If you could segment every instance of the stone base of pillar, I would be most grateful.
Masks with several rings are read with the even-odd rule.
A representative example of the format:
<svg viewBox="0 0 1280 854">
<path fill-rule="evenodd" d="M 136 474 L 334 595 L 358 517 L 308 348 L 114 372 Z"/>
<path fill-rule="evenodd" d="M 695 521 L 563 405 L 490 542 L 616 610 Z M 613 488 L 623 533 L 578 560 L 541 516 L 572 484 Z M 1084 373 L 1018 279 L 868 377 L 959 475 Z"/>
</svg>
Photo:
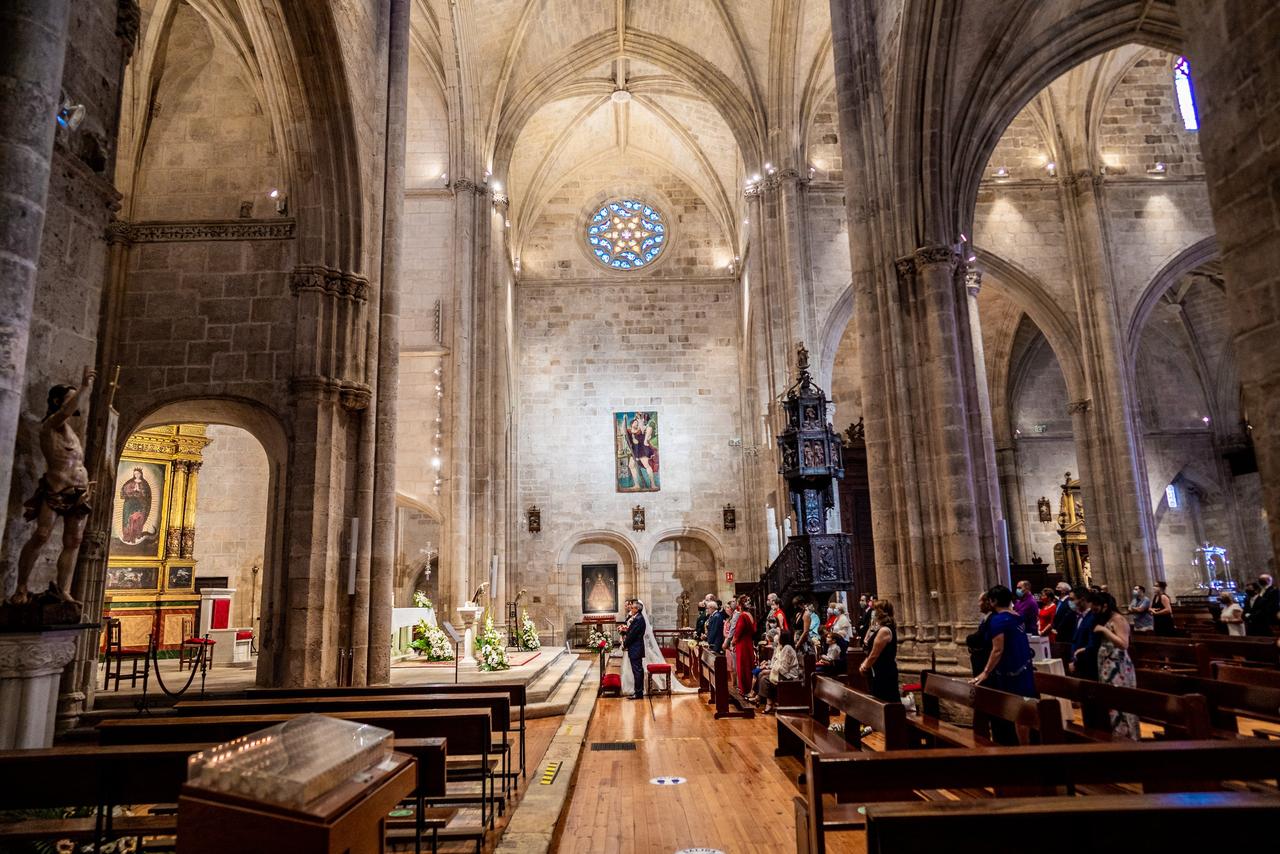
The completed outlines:
<svg viewBox="0 0 1280 854">
<path fill-rule="evenodd" d="M 50 747 L 53 739 L 62 671 L 75 655 L 77 639 L 81 631 L 98 628 L 94 625 L 56 627 L 45 631 L 0 633 L 0 749 L 29 749 Z"/>
</svg>

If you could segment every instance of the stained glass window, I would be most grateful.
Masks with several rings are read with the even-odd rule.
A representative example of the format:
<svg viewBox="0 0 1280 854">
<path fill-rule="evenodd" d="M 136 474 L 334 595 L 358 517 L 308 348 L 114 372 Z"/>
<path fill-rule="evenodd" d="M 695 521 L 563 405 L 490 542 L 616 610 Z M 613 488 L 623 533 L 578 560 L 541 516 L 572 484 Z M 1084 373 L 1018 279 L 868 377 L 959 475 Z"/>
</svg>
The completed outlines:
<svg viewBox="0 0 1280 854">
<path fill-rule="evenodd" d="M 586 228 L 586 240 L 593 253 L 604 266 L 618 270 L 633 270 L 650 264 L 659 256 L 665 244 L 665 227 L 661 213 L 650 205 L 633 199 L 623 199 L 607 203 L 591 217 Z"/>
<path fill-rule="evenodd" d="M 1177 59 L 1174 65 L 1174 85 L 1181 117 L 1186 131 L 1198 131 L 1199 127 L 1198 114 L 1189 63 L 1186 57 L 1182 56 Z"/>
</svg>

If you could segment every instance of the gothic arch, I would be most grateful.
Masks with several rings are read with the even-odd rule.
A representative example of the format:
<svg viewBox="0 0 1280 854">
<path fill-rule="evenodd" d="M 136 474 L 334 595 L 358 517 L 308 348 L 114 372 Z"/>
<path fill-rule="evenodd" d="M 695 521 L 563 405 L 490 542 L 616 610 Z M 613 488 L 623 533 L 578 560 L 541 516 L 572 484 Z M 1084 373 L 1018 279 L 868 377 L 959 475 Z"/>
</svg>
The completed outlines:
<svg viewBox="0 0 1280 854">
<path fill-rule="evenodd" d="M 1220 249 L 1215 235 L 1200 240 L 1187 247 L 1165 263 L 1148 284 L 1142 293 L 1128 322 L 1126 342 L 1130 365 L 1136 364 L 1142 332 L 1159 301 L 1177 282 L 1179 278 L 1194 269 L 1219 257 Z"/>
<path fill-rule="evenodd" d="M 821 334 L 820 341 L 818 385 L 830 394 L 832 387 L 835 358 L 848 326 L 852 320 L 854 311 L 854 288 L 851 282 L 840 294 L 828 315 Z"/>
<path fill-rule="evenodd" d="M 557 566 L 562 569 L 567 566 L 571 553 L 578 545 L 595 543 L 607 545 L 614 549 L 628 566 L 626 568 L 632 571 L 640 564 L 639 555 L 636 546 L 630 538 L 619 532 L 607 529 L 596 529 L 574 533 L 568 537 L 557 553 Z"/>
</svg>

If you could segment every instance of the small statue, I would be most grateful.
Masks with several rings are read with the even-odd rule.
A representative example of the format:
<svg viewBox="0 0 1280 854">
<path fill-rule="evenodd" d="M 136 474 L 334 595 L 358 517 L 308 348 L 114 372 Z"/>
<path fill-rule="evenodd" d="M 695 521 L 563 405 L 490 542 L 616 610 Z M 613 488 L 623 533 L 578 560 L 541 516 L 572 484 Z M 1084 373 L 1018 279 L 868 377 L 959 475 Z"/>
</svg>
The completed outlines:
<svg viewBox="0 0 1280 854">
<path fill-rule="evenodd" d="M 486 592 L 490 582 L 485 581 L 479 586 L 469 601 L 470 603 L 478 605 L 480 604 L 480 599 Z"/>
<path fill-rule="evenodd" d="M 689 627 L 689 615 L 690 597 L 688 591 L 682 591 L 677 600 L 677 628 Z"/>
<path fill-rule="evenodd" d="M 71 417 L 80 415 L 79 401 L 91 395 L 96 373 L 86 366 L 80 387 L 56 385 L 49 390 L 47 398 L 48 410 L 40 428 L 40 445 L 47 467 L 33 496 L 25 502 L 25 519 L 37 521 L 36 529 L 21 550 L 18 562 L 18 583 L 10 603 L 16 606 L 26 605 L 31 597 L 28 585 L 37 556 L 52 535 L 55 522 L 61 516 L 63 523 L 62 548 L 57 560 L 57 581 L 51 585 L 52 590 L 62 602 L 73 603 L 71 591 L 76 562 L 91 507 L 87 499 L 91 488 L 81 438 L 70 424 Z"/>
</svg>

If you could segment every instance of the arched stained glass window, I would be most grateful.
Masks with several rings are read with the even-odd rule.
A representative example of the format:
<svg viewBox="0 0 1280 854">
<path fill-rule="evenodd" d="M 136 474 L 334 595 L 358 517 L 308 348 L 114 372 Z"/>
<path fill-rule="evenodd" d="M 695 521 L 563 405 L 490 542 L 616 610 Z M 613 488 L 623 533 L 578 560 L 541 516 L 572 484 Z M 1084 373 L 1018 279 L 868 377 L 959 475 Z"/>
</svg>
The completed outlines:
<svg viewBox="0 0 1280 854">
<path fill-rule="evenodd" d="M 1182 121 L 1186 130 L 1191 131 L 1198 131 L 1199 123 L 1194 91 L 1189 62 L 1185 56 L 1179 56 L 1175 62 L 1174 67 L 1174 85 Z"/>
<path fill-rule="evenodd" d="M 659 256 L 666 242 L 666 231 L 662 215 L 658 210 L 643 202 L 632 199 L 623 199 L 607 203 L 593 215 L 587 224 L 585 234 L 588 245 L 600 263 L 614 270 L 633 270 L 650 264 Z"/>
</svg>

